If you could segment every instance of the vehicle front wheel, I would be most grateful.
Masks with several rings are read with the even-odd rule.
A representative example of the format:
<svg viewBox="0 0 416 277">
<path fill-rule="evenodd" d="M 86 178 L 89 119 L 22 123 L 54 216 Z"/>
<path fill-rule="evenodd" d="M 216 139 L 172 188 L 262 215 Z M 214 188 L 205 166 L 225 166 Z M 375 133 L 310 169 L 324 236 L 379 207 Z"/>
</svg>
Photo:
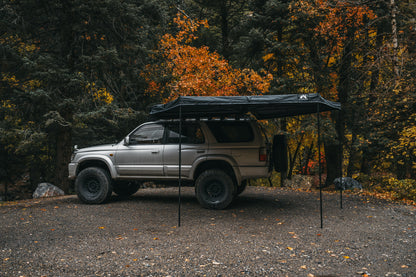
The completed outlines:
<svg viewBox="0 0 416 277">
<path fill-rule="evenodd" d="M 110 197 L 112 192 L 112 188 L 111 179 L 107 171 L 101 168 L 95 167 L 90 167 L 81 171 L 77 177 L 75 183 L 75 189 L 78 196 L 81 201 L 88 204 L 98 204 L 106 202 Z"/>
<path fill-rule="evenodd" d="M 231 177 L 222 170 L 214 169 L 203 171 L 197 179 L 195 184 L 195 188 L 196 196 L 198 200 L 202 207 L 212 209 L 223 209 L 227 207 L 232 201 L 235 193 L 235 186 L 233 181 Z"/>
<path fill-rule="evenodd" d="M 134 181 L 117 181 L 113 186 L 113 191 L 118 195 L 122 197 L 126 197 L 132 195 L 137 192 L 140 187 L 140 182 Z"/>
</svg>

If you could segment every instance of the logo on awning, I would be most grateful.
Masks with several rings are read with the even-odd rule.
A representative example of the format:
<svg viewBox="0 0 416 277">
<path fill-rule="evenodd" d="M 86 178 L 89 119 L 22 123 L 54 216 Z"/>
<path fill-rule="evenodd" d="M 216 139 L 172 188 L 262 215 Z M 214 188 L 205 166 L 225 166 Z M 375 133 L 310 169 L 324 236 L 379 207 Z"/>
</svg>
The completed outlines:
<svg viewBox="0 0 416 277">
<path fill-rule="evenodd" d="M 308 95 L 306 94 L 302 94 L 300 95 L 299 96 L 299 100 L 306 101 L 308 100 Z"/>
</svg>

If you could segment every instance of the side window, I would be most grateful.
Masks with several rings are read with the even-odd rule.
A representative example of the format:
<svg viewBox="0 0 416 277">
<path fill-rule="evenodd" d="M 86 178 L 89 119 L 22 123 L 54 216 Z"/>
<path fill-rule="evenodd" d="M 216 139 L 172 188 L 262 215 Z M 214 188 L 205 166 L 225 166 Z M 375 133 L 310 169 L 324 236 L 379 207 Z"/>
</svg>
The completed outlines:
<svg viewBox="0 0 416 277">
<path fill-rule="evenodd" d="M 206 122 L 209 128 L 219 143 L 234 143 L 249 142 L 253 141 L 254 137 L 253 131 L 249 122 L 236 122 L 218 121 L 213 122 Z"/>
<path fill-rule="evenodd" d="M 145 125 L 136 130 L 133 134 L 130 135 L 130 144 L 160 144 L 162 141 L 164 133 L 164 129 L 163 125 L 159 124 L 148 124 L 150 125 Z"/>
<path fill-rule="evenodd" d="M 185 123 L 183 124 L 182 125 L 182 138 L 181 136 L 182 143 L 193 144 L 202 144 L 206 141 L 205 140 L 203 133 L 198 123 Z M 168 134 L 167 143 L 172 144 L 178 144 L 179 142 L 179 123 L 175 122 L 176 123 L 171 123 L 167 125 Z"/>
</svg>

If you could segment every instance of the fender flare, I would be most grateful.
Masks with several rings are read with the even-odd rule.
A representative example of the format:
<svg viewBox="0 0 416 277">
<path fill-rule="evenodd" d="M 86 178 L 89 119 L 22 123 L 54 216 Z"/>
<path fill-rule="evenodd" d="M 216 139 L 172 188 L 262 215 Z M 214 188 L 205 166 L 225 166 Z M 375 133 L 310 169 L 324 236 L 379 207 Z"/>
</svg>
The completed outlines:
<svg viewBox="0 0 416 277">
<path fill-rule="evenodd" d="M 83 163 L 88 162 L 94 163 L 95 162 L 101 162 L 105 164 L 112 179 L 114 179 L 117 177 L 117 173 L 112 161 L 110 158 L 104 155 L 86 155 L 79 159 L 77 169 L 76 171 L 78 176 L 79 170 L 79 168 Z"/>
<path fill-rule="evenodd" d="M 217 161 L 221 161 L 227 163 L 231 168 L 234 174 L 237 184 L 240 184 L 242 180 L 241 179 L 241 175 L 240 170 L 237 163 L 232 157 L 224 155 L 209 155 L 207 156 L 200 157 L 192 163 L 192 168 L 190 172 L 189 178 L 193 180 L 195 180 L 195 175 L 197 171 L 198 168 L 203 164 L 208 162 Z"/>
</svg>

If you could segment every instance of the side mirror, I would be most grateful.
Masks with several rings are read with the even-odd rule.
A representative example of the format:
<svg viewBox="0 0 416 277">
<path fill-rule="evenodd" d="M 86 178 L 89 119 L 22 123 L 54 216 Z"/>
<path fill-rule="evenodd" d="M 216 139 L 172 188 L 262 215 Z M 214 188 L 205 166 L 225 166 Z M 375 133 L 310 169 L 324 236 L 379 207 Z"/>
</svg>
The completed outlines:
<svg viewBox="0 0 416 277">
<path fill-rule="evenodd" d="M 129 137 L 128 136 L 124 138 L 124 144 L 125 146 L 129 145 L 130 141 Z"/>
</svg>

